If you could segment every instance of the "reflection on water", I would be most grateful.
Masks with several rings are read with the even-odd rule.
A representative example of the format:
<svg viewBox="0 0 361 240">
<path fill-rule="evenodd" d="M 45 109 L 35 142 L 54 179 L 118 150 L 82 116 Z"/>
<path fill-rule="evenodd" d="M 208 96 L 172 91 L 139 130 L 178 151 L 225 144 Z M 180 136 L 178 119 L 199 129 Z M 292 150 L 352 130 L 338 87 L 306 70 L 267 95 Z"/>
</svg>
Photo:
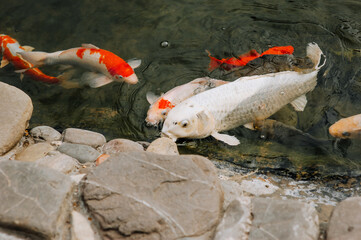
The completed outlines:
<svg viewBox="0 0 361 240">
<path fill-rule="evenodd" d="M 285 136 L 282 132 L 275 136 L 266 136 L 240 127 L 231 131 L 243 143 L 236 147 L 227 146 L 210 138 L 195 141 L 197 148 L 183 147 L 183 151 L 215 157 L 251 167 L 286 169 L 296 172 L 312 171 L 321 174 L 358 175 L 361 165 L 359 158 L 361 151 L 359 140 L 337 141 L 328 135 L 327 128 L 339 118 L 361 113 L 361 88 L 360 55 L 361 43 L 359 1 L 268 1 L 264 0 L 254 1 L 118 1 L 84 1 L 54 0 L 20 1 L 1 3 L 0 16 L 0 32 L 15 37 L 22 45 L 32 45 L 36 50 L 53 51 L 79 46 L 83 43 L 90 43 L 113 52 L 125 59 L 142 58 L 142 66 L 135 70 L 141 82 L 134 86 L 116 83 L 97 89 L 84 88 L 67 90 L 59 87 L 33 81 L 26 77 L 22 82 L 10 66 L 0 70 L 1 81 L 17 86 L 30 95 L 33 100 L 34 111 L 30 126 L 49 125 L 61 130 L 72 126 L 101 132 L 109 139 L 119 137 L 150 141 L 158 137 L 159 130 L 145 126 L 144 121 L 148 107 L 145 97 L 147 90 L 158 94 L 202 76 L 226 78 L 224 72 L 218 71 L 211 73 L 207 71 L 209 59 L 205 50 L 210 50 L 215 57 L 237 56 L 252 49 L 262 52 L 271 46 L 294 45 L 296 56 L 304 56 L 307 43 L 317 42 L 327 57 L 327 63 L 320 73 L 316 89 L 307 95 L 308 104 L 304 112 L 297 113 L 288 107 L 281 110 L 273 118 L 296 127 L 309 135 Z M 60 73 L 56 68 L 42 69 L 51 76 Z M 161 46 L 164 41 L 168 41 L 168 47 Z"/>
</svg>

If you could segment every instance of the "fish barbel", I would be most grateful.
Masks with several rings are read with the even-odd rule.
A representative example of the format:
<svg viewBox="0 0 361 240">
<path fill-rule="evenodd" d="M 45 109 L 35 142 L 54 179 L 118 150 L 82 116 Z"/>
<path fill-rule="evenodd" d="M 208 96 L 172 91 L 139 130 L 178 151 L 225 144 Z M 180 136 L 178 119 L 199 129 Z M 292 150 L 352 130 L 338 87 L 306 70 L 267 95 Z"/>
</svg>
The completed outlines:
<svg viewBox="0 0 361 240">
<path fill-rule="evenodd" d="M 279 110 L 290 102 L 296 110 L 302 111 L 307 103 L 305 94 L 313 90 L 317 83 L 317 76 L 319 69 L 326 63 L 320 64 L 322 52 L 316 43 L 310 43 L 307 47 L 307 56 L 311 59 L 314 64 L 314 68 L 305 70 L 300 72 L 292 71 L 288 71 L 240 78 L 235 81 L 201 93 L 190 98 L 182 102 L 176 106 L 169 112 L 162 129 L 162 135 L 172 138 L 175 142 L 179 138 L 203 138 L 211 135 L 215 138 L 231 145 L 239 145 L 239 140 L 233 136 L 218 133 L 243 125 L 249 127 L 253 126 L 253 123 L 267 118 Z"/>
</svg>

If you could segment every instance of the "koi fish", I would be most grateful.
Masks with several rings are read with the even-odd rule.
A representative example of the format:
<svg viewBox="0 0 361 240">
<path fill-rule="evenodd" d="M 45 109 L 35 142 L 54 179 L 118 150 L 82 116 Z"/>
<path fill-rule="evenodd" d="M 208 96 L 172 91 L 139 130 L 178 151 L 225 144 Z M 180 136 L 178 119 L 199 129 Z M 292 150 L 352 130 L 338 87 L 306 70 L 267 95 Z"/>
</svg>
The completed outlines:
<svg viewBox="0 0 361 240">
<path fill-rule="evenodd" d="M 59 83 L 59 79 L 55 77 L 49 76 L 45 74 L 37 68 L 34 67 L 34 65 L 18 56 L 18 53 L 24 52 L 31 51 L 35 48 L 28 46 L 21 46 L 18 41 L 13 38 L 9 36 L 4 34 L 0 34 L 0 43 L 1 47 L 2 57 L 0 68 L 4 67 L 10 63 L 14 66 L 17 71 L 21 73 L 20 78 L 23 79 L 24 74 L 25 74 L 35 80 L 44 82 L 49 83 Z"/>
<path fill-rule="evenodd" d="M 347 118 L 343 118 L 338 121 L 332 125 L 329 129 L 329 133 L 334 137 L 339 138 L 356 138 L 360 139 L 361 137 L 361 114 L 359 114 Z"/>
<path fill-rule="evenodd" d="M 219 67 L 221 67 L 227 71 L 237 67 L 244 66 L 249 62 L 257 58 L 261 57 L 265 55 L 276 55 L 293 54 L 294 50 L 295 49 L 291 46 L 278 46 L 270 48 L 261 54 L 259 54 L 255 49 L 251 50 L 247 53 L 241 55 L 237 58 L 233 57 L 224 59 L 218 59 L 214 57 L 212 57 L 209 51 L 207 51 L 208 55 L 209 56 L 211 60 L 209 66 L 209 71 L 213 71 L 215 69 Z"/>
<path fill-rule="evenodd" d="M 169 111 L 178 104 L 186 99 L 199 93 L 219 86 L 228 83 L 227 81 L 212 79 L 208 77 L 198 78 L 190 82 L 176 87 L 170 90 L 161 96 L 157 96 L 150 92 L 148 92 L 146 96 L 149 103 L 151 104 L 147 113 L 146 122 L 150 125 L 157 125 L 165 119 Z"/>
<path fill-rule="evenodd" d="M 303 72 L 289 71 L 244 77 L 239 78 L 235 81 L 201 93 L 191 97 L 177 105 L 169 112 L 162 129 L 162 135 L 170 138 L 175 141 L 179 138 L 204 138 L 211 135 L 218 140 L 222 141 L 230 145 L 238 145 L 240 142 L 236 137 L 218 132 L 226 131 L 241 125 L 253 129 L 253 123 L 266 119 L 284 106 L 289 103 L 298 111 L 303 111 L 307 103 L 305 94 L 313 90 L 317 84 L 317 75 L 320 68 L 326 63 L 320 64 L 322 52 L 316 43 L 310 43 L 307 47 L 307 56 L 311 59 L 314 64 L 314 68 L 305 70 Z"/>
<path fill-rule="evenodd" d="M 35 66 L 38 67 L 46 65 L 53 65 L 58 64 L 78 66 L 91 71 L 89 72 L 85 72 L 82 76 L 82 82 L 91 87 L 96 88 L 107 84 L 113 81 L 120 82 L 124 81 L 130 84 L 137 84 L 138 79 L 133 69 L 137 67 L 141 64 L 141 60 L 130 60 L 128 63 L 113 53 L 99 48 L 91 44 L 83 44 L 82 47 L 49 53 L 43 52 L 23 52 L 19 53 L 22 58 L 30 62 Z"/>
</svg>

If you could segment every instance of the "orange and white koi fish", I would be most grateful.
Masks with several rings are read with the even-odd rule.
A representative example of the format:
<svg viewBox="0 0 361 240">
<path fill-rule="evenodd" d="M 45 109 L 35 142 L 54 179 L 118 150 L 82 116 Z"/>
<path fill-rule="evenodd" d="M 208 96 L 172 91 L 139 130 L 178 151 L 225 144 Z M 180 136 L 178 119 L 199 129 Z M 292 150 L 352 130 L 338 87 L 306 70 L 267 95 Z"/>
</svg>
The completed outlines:
<svg viewBox="0 0 361 240">
<path fill-rule="evenodd" d="M 276 55 L 293 54 L 294 50 L 295 49 L 291 46 L 278 46 L 270 48 L 261 54 L 259 54 L 255 49 L 251 50 L 247 53 L 241 55 L 237 58 L 233 57 L 224 59 L 218 59 L 214 57 L 213 58 L 208 50 L 208 56 L 209 56 L 211 60 L 209 66 L 209 71 L 213 71 L 215 69 L 219 67 L 221 67 L 226 70 L 230 70 L 237 67 L 244 66 L 249 62 L 257 58 L 261 57 L 265 55 Z"/>
<path fill-rule="evenodd" d="M 338 121 L 332 125 L 329 129 L 329 133 L 334 137 L 339 138 L 356 138 L 361 139 L 361 114 L 359 114 L 347 118 L 343 118 Z"/>
<path fill-rule="evenodd" d="M 161 96 L 157 96 L 150 92 L 148 92 L 146 96 L 148 101 L 151 105 L 147 113 L 146 122 L 150 125 L 157 125 L 161 122 L 165 120 L 169 111 L 178 104 L 186 99 L 199 93 L 219 86 L 228 83 L 227 81 L 212 79 L 208 77 L 198 78 L 190 82 L 176 87 L 170 90 Z"/>
<path fill-rule="evenodd" d="M 85 72 L 82 77 L 82 82 L 94 88 L 96 88 L 107 84 L 113 81 L 122 82 L 124 81 L 130 84 L 137 84 L 138 79 L 133 69 L 137 67 L 141 64 L 141 60 L 130 60 L 128 63 L 113 53 L 109 51 L 101 49 L 91 44 L 83 44 L 82 47 L 49 53 L 43 52 L 21 52 L 20 55 L 26 60 L 38 67 L 46 65 L 52 65 L 59 64 L 77 66 L 81 67 L 90 71 L 91 72 Z"/>
<path fill-rule="evenodd" d="M 18 41 L 13 38 L 9 36 L 4 34 L 0 34 L 0 43 L 1 47 L 2 57 L 0 68 L 4 67 L 10 63 L 14 66 L 16 70 L 25 70 L 21 72 L 21 80 L 23 77 L 23 73 L 35 80 L 44 82 L 49 83 L 59 83 L 60 81 L 58 78 L 46 75 L 32 64 L 18 56 L 18 53 L 20 53 L 33 50 L 33 48 L 29 46 L 21 46 Z"/>
</svg>

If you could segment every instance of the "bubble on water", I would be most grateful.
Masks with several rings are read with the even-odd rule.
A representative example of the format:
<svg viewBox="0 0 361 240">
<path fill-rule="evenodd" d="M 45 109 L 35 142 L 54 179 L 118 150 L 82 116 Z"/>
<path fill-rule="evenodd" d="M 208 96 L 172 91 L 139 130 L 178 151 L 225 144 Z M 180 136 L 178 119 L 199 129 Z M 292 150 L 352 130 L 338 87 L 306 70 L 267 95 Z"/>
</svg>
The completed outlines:
<svg viewBox="0 0 361 240">
<path fill-rule="evenodd" d="M 266 138 L 265 135 L 261 134 L 263 135 L 260 135 L 261 140 L 262 139 L 265 139 Z"/>
<path fill-rule="evenodd" d="M 162 41 L 160 44 L 160 45 L 162 48 L 166 48 L 169 47 L 170 43 L 167 41 Z"/>
</svg>

